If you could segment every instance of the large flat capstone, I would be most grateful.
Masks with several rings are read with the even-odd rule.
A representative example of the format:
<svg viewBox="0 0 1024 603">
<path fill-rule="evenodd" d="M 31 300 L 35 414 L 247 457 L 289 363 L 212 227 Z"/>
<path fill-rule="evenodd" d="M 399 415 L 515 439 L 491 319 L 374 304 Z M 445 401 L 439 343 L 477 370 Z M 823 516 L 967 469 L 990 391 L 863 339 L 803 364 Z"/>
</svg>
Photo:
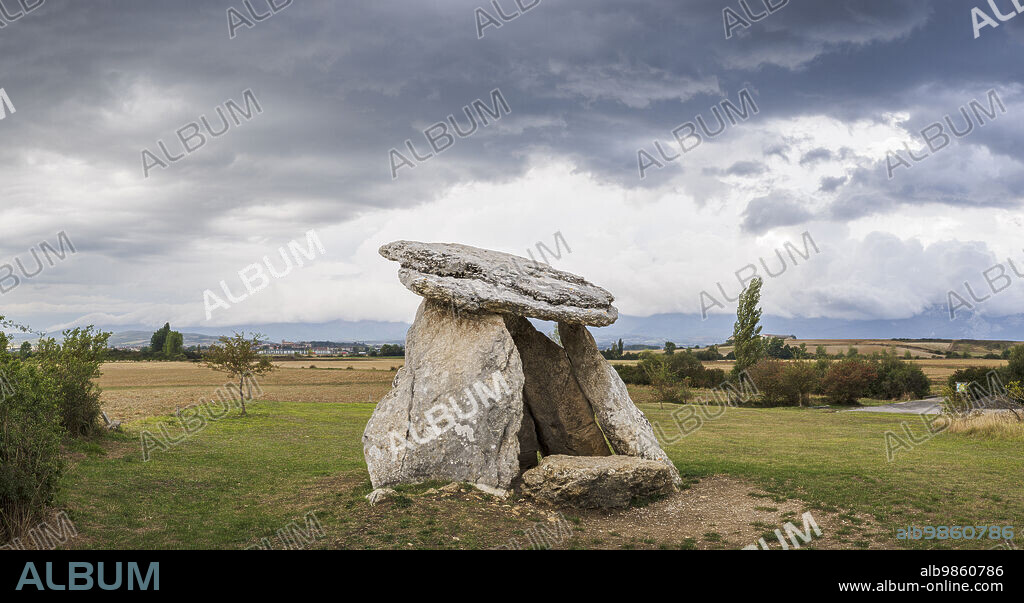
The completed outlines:
<svg viewBox="0 0 1024 603">
<path fill-rule="evenodd" d="M 581 325 L 608 326 L 617 320 L 617 310 L 612 304 L 614 297 L 607 291 L 574 274 L 554 269 L 549 265 L 515 255 L 453 243 L 426 243 L 410 241 L 397 241 L 381 246 L 379 252 L 383 257 L 400 263 L 399 279 L 408 289 L 421 296 L 449 304 L 459 310 L 470 312 L 486 312 L 537 318 Z"/>
</svg>

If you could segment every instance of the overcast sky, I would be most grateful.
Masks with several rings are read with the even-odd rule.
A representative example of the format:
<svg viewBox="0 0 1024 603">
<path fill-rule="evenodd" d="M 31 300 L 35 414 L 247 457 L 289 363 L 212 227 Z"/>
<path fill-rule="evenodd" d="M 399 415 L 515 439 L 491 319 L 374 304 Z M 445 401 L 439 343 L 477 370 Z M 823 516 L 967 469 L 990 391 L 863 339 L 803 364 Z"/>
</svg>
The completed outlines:
<svg viewBox="0 0 1024 603">
<path fill-rule="evenodd" d="M 337 320 L 411 321 L 418 298 L 398 284 L 396 266 L 375 251 L 394 239 L 458 242 L 525 255 L 560 232 L 572 251 L 550 261 L 612 291 L 622 314 L 701 313 L 703 290 L 723 303 L 711 313 L 735 312 L 716 285 L 733 297 L 739 286 L 734 272 L 762 258 L 774 273 L 787 241 L 803 251 L 806 231 L 821 251 L 793 266 L 765 283 L 764 311 L 777 316 L 866 320 L 910 318 L 947 305 L 951 289 L 969 301 L 965 280 L 980 298 L 992 294 L 982 271 L 1003 263 L 1010 286 L 961 315 L 992 324 L 1024 308 L 1024 277 L 1014 276 L 1007 258 L 1024 274 L 1024 80 L 1024 15 L 1015 19 L 1011 0 L 993 0 L 1008 20 L 974 31 L 971 8 L 993 12 L 983 0 L 790 0 L 765 17 L 761 0 L 748 3 L 758 22 L 734 25 L 726 38 L 723 8 L 745 15 L 739 1 L 543 0 L 512 20 L 478 29 L 479 7 L 499 21 L 495 7 L 481 0 L 387 1 L 276 0 L 276 15 L 263 0 L 252 0 L 258 23 L 240 1 L 49 0 L 26 14 L 15 0 L 1 0 L 9 17 L 0 30 L 0 84 L 15 109 L 0 121 L 0 264 L 14 266 L 14 276 L 0 282 L 0 315 L 50 331 L 70 324 L 219 326 Z M 278 249 L 313 229 L 325 252 L 241 301 L 207 314 L 203 291 L 243 293 L 238 271 L 269 256 L 279 266 Z M 426 161 L 412 160 L 406 139 L 422 157 L 430 148 L 422 131 L 450 115 L 468 129 L 463 109 L 479 99 L 501 115 Z M 205 117 L 216 132 L 228 100 L 243 108 L 247 89 L 261 109 L 174 163 L 164 159 L 158 141 L 175 157 L 182 152 L 176 131 Z M 724 100 L 739 106 L 745 89 L 758 109 L 683 155 L 671 131 L 700 115 L 712 131 Z M 959 131 L 966 129 L 962 106 L 975 129 L 931 154 L 920 130 L 948 114 Z M 44 240 L 55 246 L 64 231 L 77 251 L 28 279 L 37 266 L 32 253 Z M 400 165 L 393 178 L 391 148 L 418 165 Z M 639 169 L 641 148 L 665 165 Z M 997 113 L 979 125 L 969 102 Z M 514 0 L 499 0 L 506 18 L 518 12 Z M 144 167 L 144 149 L 168 164 Z M 908 165 L 892 166 L 896 150 Z M 510 112 L 493 101 L 497 89 Z"/>
</svg>

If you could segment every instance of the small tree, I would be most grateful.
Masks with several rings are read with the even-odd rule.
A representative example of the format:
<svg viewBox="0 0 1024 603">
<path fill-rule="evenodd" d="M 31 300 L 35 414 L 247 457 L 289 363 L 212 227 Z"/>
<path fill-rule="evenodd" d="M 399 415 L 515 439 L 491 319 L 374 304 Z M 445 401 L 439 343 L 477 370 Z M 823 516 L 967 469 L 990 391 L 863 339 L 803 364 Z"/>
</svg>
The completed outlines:
<svg viewBox="0 0 1024 603">
<path fill-rule="evenodd" d="M 736 363 L 733 368 L 733 372 L 736 376 L 746 370 L 762 358 L 764 346 L 760 334 L 762 328 L 759 323 L 763 310 L 759 307 L 762 282 L 762 278 L 754 278 L 739 296 L 739 304 L 737 308 L 737 320 L 734 324 L 733 340 Z"/>
<path fill-rule="evenodd" d="M 164 349 L 167 337 L 171 330 L 169 323 L 165 323 L 165 325 L 160 329 L 153 333 L 151 340 L 150 351 L 156 354 L 161 354 Z"/>
<path fill-rule="evenodd" d="M 243 386 L 245 377 L 262 375 L 270 372 L 276 368 L 267 357 L 259 355 L 257 351 L 262 335 L 254 333 L 251 339 L 246 339 L 244 333 L 236 333 L 231 338 L 223 336 L 219 338 L 220 343 L 209 346 L 204 355 L 204 365 L 216 371 L 223 372 L 239 379 L 238 386 L 243 416 L 246 415 L 245 400 Z"/>
<path fill-rule="evenodd" d="M 169 360 L 173 360 L 183 357 L 184 353 L 183 346 L 183 336 L 180 332 L 174 331 L 170 331 L 165 338 L 164 345 L 162 351 L 164 357 Z"/>
<path fill-rule="evenodd" d="M 668 341 L 664 345 L 664 353 L 667 355 L 672 355 L 677 348 L 676 343 Z"/>
<path fill-rule="evenodd" d="M 19 355 L 21 359 L 26 359 L 30 357 L 32 353 L 32 346 L 30 342 L 26 341 L 20 345 Z"/>
</svg>

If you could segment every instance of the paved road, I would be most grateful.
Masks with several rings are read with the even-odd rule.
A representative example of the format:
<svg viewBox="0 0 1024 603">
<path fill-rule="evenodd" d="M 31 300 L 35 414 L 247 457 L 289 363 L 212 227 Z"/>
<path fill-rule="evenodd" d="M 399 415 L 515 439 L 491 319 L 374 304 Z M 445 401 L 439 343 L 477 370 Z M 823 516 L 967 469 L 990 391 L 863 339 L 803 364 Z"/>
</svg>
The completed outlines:
<svg viewBox="0 0 1024 603">
<path fill-rule="evenodd" d="M 929 414 L 936 415 L 941 413 L 940 398 L 929 398 L 929 399 L 895 403 L 878 406 L 872 406 L 852 409 L 847 412 L 877 412 L 907 414 Z"/>
</svg>

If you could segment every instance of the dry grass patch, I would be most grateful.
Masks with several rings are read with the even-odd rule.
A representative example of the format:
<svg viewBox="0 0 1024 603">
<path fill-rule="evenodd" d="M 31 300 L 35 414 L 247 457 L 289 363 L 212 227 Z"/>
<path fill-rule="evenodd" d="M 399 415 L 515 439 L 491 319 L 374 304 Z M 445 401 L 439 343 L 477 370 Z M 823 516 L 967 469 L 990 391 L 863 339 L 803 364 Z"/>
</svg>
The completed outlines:
<svg viewBox="0 0 1024 603">
<path fill-rule="evenodd" d="M 984 438 L 1019 440 L 1024 440 L 1024 424 L 1012 413 L 1007 411 L 974 414 L 963 417 L 952 418 L 942 417 L 936 421 L 936 428 L 940 428 L 945 425 L 947 433 Z"/>
</svg>

